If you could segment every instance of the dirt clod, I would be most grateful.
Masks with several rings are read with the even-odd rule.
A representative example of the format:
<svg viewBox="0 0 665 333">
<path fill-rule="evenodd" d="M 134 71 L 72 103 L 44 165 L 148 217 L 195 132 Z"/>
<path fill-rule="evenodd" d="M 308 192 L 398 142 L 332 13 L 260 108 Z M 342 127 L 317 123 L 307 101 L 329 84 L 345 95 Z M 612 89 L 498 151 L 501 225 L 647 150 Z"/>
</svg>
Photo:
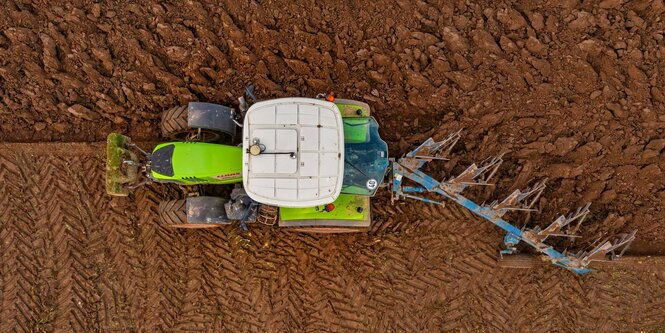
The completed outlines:
<svg viewBox="0 0 665 333">
<path fill-rule="evenodd" d="M 75 104 L 67 108 L 67 111 L 71 114 L 75 116 L 86 120 L 93 121 L 99 119 L 100 117 L 98 114 L 86 107 L 79 104 Z"/>
</svg>

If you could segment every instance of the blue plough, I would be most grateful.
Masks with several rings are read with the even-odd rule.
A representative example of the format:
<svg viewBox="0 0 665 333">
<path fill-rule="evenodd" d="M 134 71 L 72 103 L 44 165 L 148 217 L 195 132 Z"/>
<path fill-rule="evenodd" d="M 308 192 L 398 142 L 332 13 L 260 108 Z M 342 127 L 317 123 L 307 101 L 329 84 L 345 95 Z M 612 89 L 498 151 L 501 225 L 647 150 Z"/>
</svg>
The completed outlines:
<svg viewBox="0 0 665 333">
<path fill-rule="evenodd" d="M 602 261 L 621 257 L 635 238 L 636 231 L 620 235 L 617 240 L 600 242 L 590 250 L 572 254 L 558 251 L 544 242 L 549 236 L 574 237 L 582 222 L 589 213 L 590 203 L 567 215 L 562 215 L 544 229 L 537 226 L 533 228 L 519 228 L 502 218 L 508 211 L 534 211 L 533 206 L 544 192 L 546 179 L 538 182 L 524 190 L 516 190 L 501 202 L 495 201 L 489 204 L 480 205 L 460 194 L 470 186 L 488 186 L 490 178 L 494 175 L 503 161 L 501 155 L 487 159 L 478 165 L 473 164 L 459 175 L 440 182 L 419 170 L 428 162 L 434 160 L 447 160 L 447 156 L 460 138 L 460 130 L 437 142 L 430 138 L 417 148 L 392 163 L 392 185 L 393 201 L 403 198 L 409 198 L 439 205 L 445 205 L 443 200 L 439 201 L 415 195 L 419 193 L 436 193 L 445 199 L 454 201 L 480 217 L 503 229 L 506 233 L 504 239 L 505 249 L 500 251 L 500 255 L 509 255 L 517 252 L 516 245 L 521 242 L 528 244 L 554 264 L 580 274 L 585 274 L 593 271 L 587 267 L 592 261 Z M 405 178 L 415 182 L 419 186 L 403 186 Z"/>
</svg>

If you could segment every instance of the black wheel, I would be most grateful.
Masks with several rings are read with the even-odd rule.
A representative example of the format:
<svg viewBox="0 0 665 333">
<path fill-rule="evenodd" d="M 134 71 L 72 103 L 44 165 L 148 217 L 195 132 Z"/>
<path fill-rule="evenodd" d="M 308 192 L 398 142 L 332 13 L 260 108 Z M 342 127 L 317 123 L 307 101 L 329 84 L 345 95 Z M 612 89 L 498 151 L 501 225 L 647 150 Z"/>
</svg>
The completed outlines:
<svg viewBox="0 0 665 333">
<path fill-rule="evenodd" d="M 198 128 L 190 128 L 188 125 L 188 106 L 177 106 L 179 107 L 174 107 L 162 113 L 160 125 L 161 130 L 164 137 L 180 141 L 216 142 L 219 142 L 225 140 L 229 141 L 233 139 L 225 134 L 213 130 Z"/>
<path fill-rule="evenodd" d="M 180 228 L 197 229 L 218 227 L 220 225 L 212 224 L 192 224 L 188 223 L 187 218 L 186 204 L 187 200 L 183 199 L 178 200 L 172 200 L 162 201 L 159 206 L 160 225 L 173 228 Z"/>
<path fill-rule="evenodd" d="M 504 255 L 500 258 L 498 262 L 498 266 L 503 268 L 524 269 L 530 269 L 535 267 L 539 262 L 538 258 L 532 255 L 526 254 L 513 254 L 511 255 Z"/>
</svg>

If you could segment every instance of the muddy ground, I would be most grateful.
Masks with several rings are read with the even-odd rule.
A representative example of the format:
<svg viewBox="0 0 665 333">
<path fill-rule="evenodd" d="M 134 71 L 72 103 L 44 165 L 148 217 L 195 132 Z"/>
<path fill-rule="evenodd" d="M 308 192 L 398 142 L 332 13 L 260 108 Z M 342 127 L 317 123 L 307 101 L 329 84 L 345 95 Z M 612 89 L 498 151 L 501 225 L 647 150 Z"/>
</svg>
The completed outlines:
<svg viewBox="0 0 665 333">
<path fill-rule="evenodd" d="M 549 177 L 549 187 L 532 216 L 510 216 L 516 223 L 547 224 L 555 217 L 589 201 L 592 213 L 581 229 L 582 240 L 559 244 L 572 249 L 583 249 L 596 239 L 639 229 L 633 254 L 662 254 L 665 249 L 665 6 L 662 0 L 541 1 L 415 1 L 321 2 L 309 1 L 57 2 L 8 0 L 0 9 L 0 161 L 1 331 L 156 331 L 160 330 L 251 331 L 656 331 L 665 327 L 665 265 L 660 258 L 602 267 L 598 273 L 582 278 L 549 266 L 525 273 L 495 268 L 502 233 L 454 207 L 436 208 L 412 201 L 390 206 L 386 192 L 374 200 L 375 226 L 367 235 L 305 236 L 267 228 L 254 228 L 250 235 L 231 228 L 209 231 L 172 231 L 155 225 L 156 201 L 179 194 L 174 188 L 157 185 L 139 190 L 128 199 L 110 199 L 102 192 L 103 164 L 100 144 L 110 130 L 125 133 L 140 141 L 157 141 L 160 111 L 190 101 L 210 101 L 234 106 L 245 85 L 255 82 L 259 98 L 317 94 L 331 90 L 341 97 L 365 100 L 371 105 L 393 156 L 399 156 L 431 136 L 438 138 L 463 127 L 463 138 L 450 161 L 430 170 L 439 179 L 494 154 L 507 153 L 495 187 L 470 193 L 479 202 L 503 196 L 534 178 Z"/>
</svg>

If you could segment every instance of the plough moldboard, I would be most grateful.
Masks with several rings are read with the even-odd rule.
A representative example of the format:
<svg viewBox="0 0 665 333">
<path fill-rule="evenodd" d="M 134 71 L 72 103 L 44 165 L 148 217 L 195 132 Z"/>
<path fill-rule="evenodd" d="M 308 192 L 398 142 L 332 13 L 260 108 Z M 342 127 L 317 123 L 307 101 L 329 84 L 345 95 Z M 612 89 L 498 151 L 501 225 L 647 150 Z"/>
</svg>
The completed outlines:
<svg viewBox="0 0 665 333">
<path fill-rule="evenodd" d="M 521 242 L 529 245 L 554 264 L 580 274 L 592 272 L 588 267 L 591 262 L 618 258 L 622 256 L 635 238 L 636 230 L 612 240 L 596 241 L 590 249 L 575 253 L 561 252 L 544 242 L 550 237 L 576 237 L 581 224 L 589 213 L 590 203 L 566 215 L 562 215 L 546 227 L 519 228 L 502 217 L 509 211 L 534 211 L 533 207 L 546 188 L 546 179 L 535 182 L 526 190 L 516 190 L 501 201 L 494 201 L 488 204 L 479 204 L 465 197 L 461 193 L 471 186 L 485 186 L 492 185 L 489 181 L 495 174 L 503 161 L 502 155 L 489 158 L 478 164 L 473 164 L 460 174 L 441 181 L 436 180 L 420 170 L 428 162 L 435 160 L 446 160 L 452 149 L 461 137 L 460 130 L 437 142 L 430 138 L 418 147 L 404 156 L 392 162 L 392 182 L 393 200 L 409 198 L 435 204 L 444 205 L 444 200 L 452 200 L 482 218 L 505 230 L 506 234 L 504 238 L 505 249 L 500 251 L 500 255 L 509 255 L 517 252 L 517 244 Z M 419 193 L 434 193 L 441 196 L 443 200 L 431 199 L 416 195 Z M 404 186 L 405 179 L 415 182 L 418 186 Z"/>
</svg>

